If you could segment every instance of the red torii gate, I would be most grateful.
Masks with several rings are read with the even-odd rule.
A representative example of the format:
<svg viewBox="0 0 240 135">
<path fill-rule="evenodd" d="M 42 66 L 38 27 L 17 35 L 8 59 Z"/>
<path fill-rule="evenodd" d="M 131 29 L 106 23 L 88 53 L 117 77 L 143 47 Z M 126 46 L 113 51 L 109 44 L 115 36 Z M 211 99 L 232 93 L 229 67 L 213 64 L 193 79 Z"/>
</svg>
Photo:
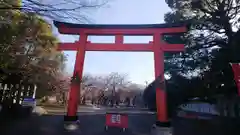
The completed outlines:
<svg viewBox="0 0 240 135">
<path fill-rule="evenodd" d="M 154 52 L 154 58 L 155 78 L 161 77 L 160 81 L 164 81 L 164 52 L 175 52 L 184 51 L 184 44 L 169 44 L 161 40 L 162 34 L 173 33 L 182 33 L 186 32 L 186 28 L 181 25 L 175 24 L 161 24 L 139 25 L 99 25 L 77 24 L 67 23 L 54 21 L 54 25 L 58 28 L 59 33 L 64 34 L 71 34 L 80 35 L 79 41 L 72 43 L 60 43 L 59 50 L 64 51 L 77 51 L 76 59 L 75 64 L 73 76 L 77 76 L 82 79 L 84 60 L 86 51 L 126 51 L 149 52 Z M 71 84 L 69 99 L 68 104 L 67 115 L 64 120 L 70 121 L 74 121 L 78 120 L 77 115 L 78 102 L 79 98 L 80 90 L 80 82 L 76 85 Z M 161 122 L 168 122 L 167 112 L 166 95 L 165 91 L 162 88 L 158 87 L 156 89 L 157 115 L 157 119 Z M 124 35 L 153 35 L 153 41 L 147 44 L 135 44 L 123 43 L 123 39 Z M 115 36 L 115 43 L 92 43 L 87 40 L 88 35 L 111 35 Z"/>
</svg>

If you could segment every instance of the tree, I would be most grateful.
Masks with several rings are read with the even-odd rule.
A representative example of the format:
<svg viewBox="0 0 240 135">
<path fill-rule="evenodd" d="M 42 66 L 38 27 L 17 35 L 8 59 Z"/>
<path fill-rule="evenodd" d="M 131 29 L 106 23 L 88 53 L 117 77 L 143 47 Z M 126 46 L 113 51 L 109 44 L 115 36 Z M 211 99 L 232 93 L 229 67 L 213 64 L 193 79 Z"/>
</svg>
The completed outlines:
<svg viewBox="0 0 240 135">
<path fill-rule="evenodd" d="M 116 73 L 118 72 L 114 72 L 104 77 L 104 86 L 106 90 L 111 91 L 111 104 L 113 107 L 114 103 L 117 103 L 118 105 L 120 98 L 118 94 L 117 90 L 127 87 L 130 83 L 127 79 L 127 75 Z"/>
<path fill-rule="evenodd" d="M 98 97 L 100 94 L 99 88 L 101 87 L 98 86 L 99 82 L 97 78 L 97 77 L 94 76 L 90 74 L 86 74 L 82 77 L 81 88 L 81 95 L 80 93 L 81 104 L 85 104 L 86 98 L 88 96 L 90 96 L 91 102 L 95 104 L 96 103 L 98 103 Z"/>
<path fill-rule="evenodd" d="M 76 21 L 87 22 L 86 10 L 97 8 L 105 4 L 107 1 L 94 1 L 84 0 L 78 1 L 72 0 L 50 1 L 27 0 L 23 1 L 19 0 L 4 0 L 0 2 L 0 30 L 5 32 L 0 34 L 0 57 L 1 81 L 8 81 L 18 83 L 34 83 L 38 85 L 37 97 L 41 97 L 61 89 L 58 85 L 62 83 L 61 77 L 64 67 L 66 58 L 63 53 L 56 50 L 58 41 L 52 33 L 51 24 L 46 21 L 46 17 L 53 19 L 63 19 L 66 21 L 68 19 Z M 80 9 L 82 12 L 79 14 Z"/>
<path fill-rule="evenodd" d="M 0 3 L 0 9 L 3 10 L 11 10 L 24 12 L 37 14 L 38 15 L 50 18 L 56 20 L 61 20 L 59 19 L 73 21 L 82 22 L 84 23 L 89 22 L 89 17 L 87 12 L 90 10 L 96 9 L 104 5 L 109 1 L 107 0 L 61 0 L 57 1 L 53 0 L 48 1 L 40 0 L 18 0 L 11 2 L 8 1 L 10 0 L 2 0 Z"/>
<path fill-rule="evenodd" d="M 168 72 L 172 69 L 181 68 L 181 71 L 171 71 L 170 74 L 175 73 L 179 75 L 190 76 L 199 76 L 198 84 L 207 92 L 209 96 L 224 93 L 229 93 L 230 94 L 236 92 L 236 88 L 235 83 L 233 79 L 233 74 L 229 62 L 240 62 L 240 56 L 236 54 L 240 54 L 240 47 L 237 43 L 239 39 L 239 22 L 240 2 L 237 0 L 166 0 L 166 4 L 173 10 L 165 15 L 165 21 L 168 23 L 184 22 L 188 24 L 188 33 L 184 35 L 186 44 L 186 52 L 183 54 L 177 54 L 169 55 L 166 64 Z M 202 95 L 200 91 L 200 95 Z"/>
<path fill-rule="evenodd" d="M 8 23 L 0 23 L 0 30 L 5 32 L 0 34 L 0 54 L 1 52 L 0 59 L 1 64 L 0 69 L 2 70 L 1 81 L 10 81 L 7 83 L 33 83 L 38 85 L 38 89 L 37 93 L 41 92 L 46 93 L 53 90 L 53 84 L 56 80 L 55 76 L 62 72 L 64 63 L 66 59 L 62 52 L 58 52 L 56 49 L 57 45 L 57 40 L 52 33 L 52 29 L 50 24 L 46 22 L 43 18 L 33 13 L 25 12 L 21 12 L 13 10 L 0 10 L 1 22 L 5 22 L 11 19 Z M 10 5 L 14 4 L 20 6 L 19 1 L 5 1 L 0 1 L 6 5 Z"/>
<path fill-rule="evenodd" d="M 83 78 L 82 91 L 81 95 L 81 99 L 85 99 L 83 97 L 89 96 L 93 100 L 92 102 L 96 104 L 100 104 L 107 105 L 109 101 L 112 105 L 116 103 L 117 104 L 121 103 L 120 102 L 121 91 L 123 88 L 126 89 L 130 86 L 130 82 L 127 79 L 127 75 L 116 73 L 118 72 L 114 72 L 109 74 L 100 76 L 88 74 L 85 74 Z"/>
<path fill-rule="evenodd" d="M 58 99 L 57 101 L 63 103 L 61 104 L 66 104 L 67 99 L 67 95 L 69 91 L 71 83 L 71 77 L 63 75 L 64 74 L 59 74 L 55 76 L 54 82 L 52 82 L 53 88 L 52 94 L 57 95 Z"/>
</svg>

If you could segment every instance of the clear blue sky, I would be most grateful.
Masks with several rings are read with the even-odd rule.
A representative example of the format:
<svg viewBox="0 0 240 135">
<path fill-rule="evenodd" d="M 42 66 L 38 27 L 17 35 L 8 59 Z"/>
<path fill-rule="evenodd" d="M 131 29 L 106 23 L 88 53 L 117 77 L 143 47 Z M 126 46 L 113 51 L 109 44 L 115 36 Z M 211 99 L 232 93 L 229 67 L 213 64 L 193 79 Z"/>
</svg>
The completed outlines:
<svg viewBox="0 0 240 135">
<path fill-rule="evenodd" d="M 140 84 L 145 84 L 145 81 L 151 82 L 154 78 L 154 72 L 153 54 L 144 52 L 87 52 L 86 54 L 84 66 L 84 73 L 98 74 L 107 74 L 113 72 L 127 73 L 130 81 Z M 94 23 L 99 24 L 148 24 L 163 23 L 164 15 L 163 14 L 171 10 L 167 6 L 164 0 L 114 0 L 108 5 L 110 6 L 93 11 L 90 16 Z M 72 74 L 74 65 L 76 52 L 64 52 L 68 55 L 68 59 L 66 69 L 67 73 Z M 78 39 L 76 37 L 70 36 L 60 35 L 60 41 L 65 42 L 73 41 Z M 134 42 L 140 39 L 129 38 L 127 42 Z M 141 39 L 141 42 L 146 42 L 152 39 L 145 38 L 147 39 Z M 103 38 L 101 41 L 107 41 L 108 39 Z M 98 41 L 99 39 L 94 39 Z M 94 40 L 92 37 L 91 40 Z"/>
</svg>

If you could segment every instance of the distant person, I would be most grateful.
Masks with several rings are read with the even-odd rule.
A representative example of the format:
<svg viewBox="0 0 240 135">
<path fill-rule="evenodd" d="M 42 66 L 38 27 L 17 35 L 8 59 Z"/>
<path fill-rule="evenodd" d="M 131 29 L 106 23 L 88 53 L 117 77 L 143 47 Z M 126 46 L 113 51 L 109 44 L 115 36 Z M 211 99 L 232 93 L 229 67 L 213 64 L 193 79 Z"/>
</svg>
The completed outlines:
<svg viewBox="0 0 240 135">
<path fill-rule="evenodd" d="M 125 100 L 126 106 L 129 107 L 130 105 L 130 98 L 128 96 Z"/>
<path fill-rule="evenodd" d="M 135 95 L 132 101 L 133 108 L 134 106 L 135 108 L 136 101 L 136 97 Z"/>
</svg>

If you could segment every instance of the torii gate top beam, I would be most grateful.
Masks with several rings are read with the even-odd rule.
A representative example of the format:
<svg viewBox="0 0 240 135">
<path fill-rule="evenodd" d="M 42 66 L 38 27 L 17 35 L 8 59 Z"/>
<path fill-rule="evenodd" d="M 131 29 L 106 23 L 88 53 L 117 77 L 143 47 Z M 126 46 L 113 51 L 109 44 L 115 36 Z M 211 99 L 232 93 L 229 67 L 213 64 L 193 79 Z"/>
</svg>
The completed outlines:
<svg viewBox="0 0 240 135">
<path fill-rule="evenodd" d="M 154 48 L 154 44 L 159 44 L 159 48 L 157 49 L 159 52 L 161 47 L 162 51 L 180 51 L 184 50 L 184 45 L 182 44 L 178 44 L 170 45 L 161 40 L 160 38 L 162 38 L 162 34 L 169 33 L 181 33 L 186 32 L 187 27 L 184 27 L 180 24 L 157 24 L 135 25 L 102 25 L 80 24 L 76 24 L 61 22 L 54 21 L 55 26 L 56 26 L 61 34 L 75 34 L 80 35 L 80 37 L 83 35 L 89 36 L 90 35 L 111 35 L 115 36 L 115 43 L 92 43 L 89 41 L 84 41 L 85 46 L 84 49 L 86 51 L 142 51 L 153 52 Z M 123 36 L 125 36 L 126 35 L 151 35 L 153 36 L 155 40 L 146 44 L 129 44 L 123 43 Z M 73 51 L 77 51 L 79 48 L 80 42 L 78 41 L 74 43 L 60 43 L 59 46 L 58 50 Z M 156 41 L 159 40 L 160 42 Z M 155 42 L 157 43 L 152 43 Z"/>
<path fill-rule="evenodd" d="M 83 32 L 84 34 L 91 35 L 113 35 L 117 34 L 126 35 L 150 35 L 154 34 L 171 33 L 179 33 L 186 32 L 186 27 L 183 27 L 184 25 L 180 23 L 174 24 L 153 24 L 133 25 L 129 24 L 123 25 L 113 25 L 87 24 L 77 24 L 69 23 L 54 21 L 54 25 L 59 29 L 59 33 L 64 34 L 80 34 L 80 32 Z"/>
</svg>

